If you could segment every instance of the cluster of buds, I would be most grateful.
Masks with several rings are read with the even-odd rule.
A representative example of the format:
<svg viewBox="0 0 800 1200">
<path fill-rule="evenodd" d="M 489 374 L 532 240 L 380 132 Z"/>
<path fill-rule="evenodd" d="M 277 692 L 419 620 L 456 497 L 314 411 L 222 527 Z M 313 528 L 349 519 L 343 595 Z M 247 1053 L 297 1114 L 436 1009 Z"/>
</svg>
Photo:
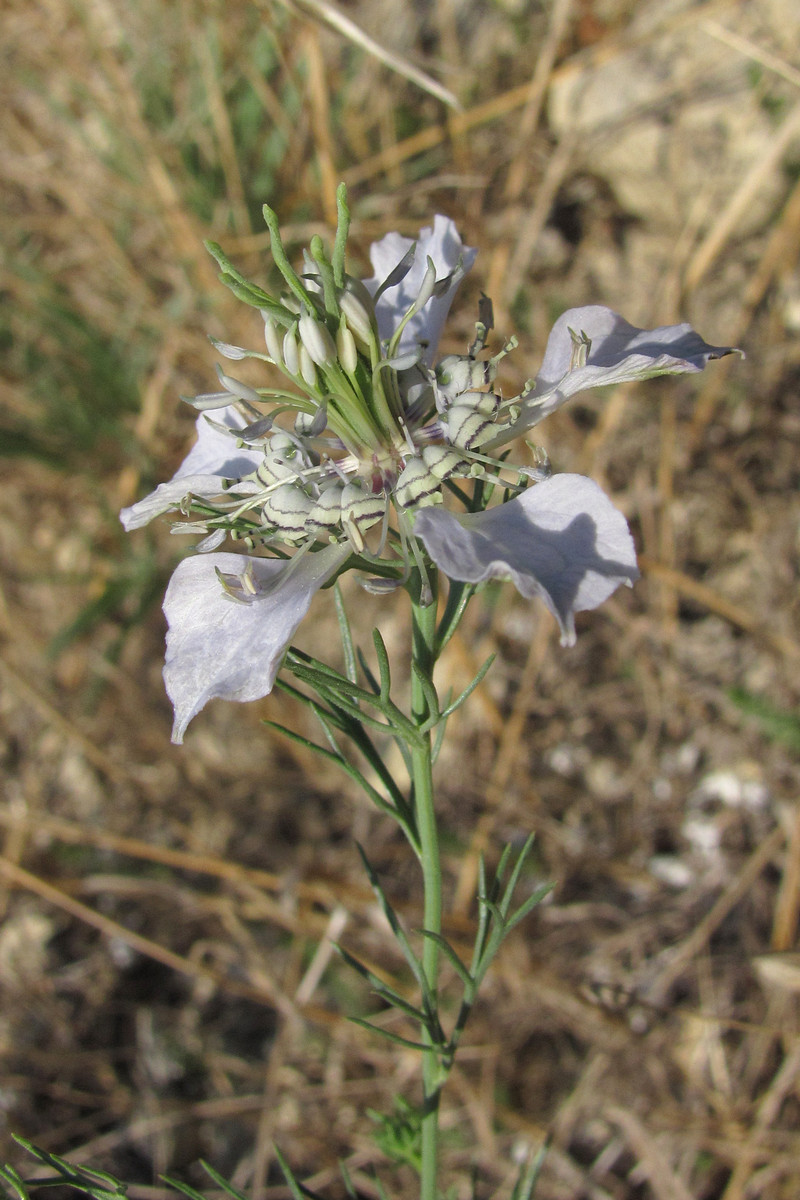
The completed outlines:
<svg viewBox="0 0 800 1200">
<path fill-rule="evenodd" d="M 443 217 L 437 219 L 426 240 L 439 261 L 447 264 L 443 273 L 430 253 L 421 255 L 413 243 L 384 276 L 363 282 L 345 273 L 344 255 L 349 220 L 343 188 L 338 193 L 339 226 L 330 258 L 318 236 L 312 240 L 300 275 L 288 263 L 274 214 L 266 208 L 274 258 L 288 287 L 276 300 L 237 276 L 217 245 L 211 247 L 225 275 L 251 303 L 259 303 L 267 355 L 217 341 L 213 342 L 226 359 L 263 358 L 288 380 L 286 389 L 256 389 L 219 370 L 221 390 L 188 401 L 203 412 L 235 405 L 242 423 L 228 412 L 222 428 L 234 433 L 241 447 L 260 455 L 255 470 L 235 481 L 231 495 L 211 506 L 207 497 L 194 507 L 192 531 L 205 531 L 213 549 L 227 532 L 247 539 L 249 545 L 281 543 L 294 548 L 317 543 L 347 544 L 364 565 L 380 565 L 381 577 L 363 579 L 366 587 L 379 591 L 406 580 L 412 561 L 420 565 L 409 517 L 416 509 L 441 502 L 445 483 L 457 477 L 504 483 L 513 493 L 548 473 L 542 454 L 532 467 L 512 468 L 481 452 L 519 413 L 519 398 L 505 403 L 495 387 L 498 363 L 517 344 L 514 338 L 490 359 L 481 358 L 492 323 L 490 303 L 483 298 L 475 338 L 466 355 L 450 355 L 433 365 L 435 345 L 430 336 L 420 339 L 420 318 L 442 324 L 454 292 L 474 256 Z M 364 535 L 379 526 L 370 550 Z"/>
</svg>

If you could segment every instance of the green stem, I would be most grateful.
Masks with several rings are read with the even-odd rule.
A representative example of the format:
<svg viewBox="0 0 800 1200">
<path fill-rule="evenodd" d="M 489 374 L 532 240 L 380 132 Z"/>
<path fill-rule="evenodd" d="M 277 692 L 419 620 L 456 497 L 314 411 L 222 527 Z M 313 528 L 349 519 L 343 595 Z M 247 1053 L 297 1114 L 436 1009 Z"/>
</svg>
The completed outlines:
<svg viewBox="0 0 800 1200">
<path fill-rule="evenodd" d="M 424 929 L 441 934 L 442 891 L 441 866 L 433 791 L 431 738 L 429 733 L 424 735 L 420 745 L 411 748 L 412 773 L 424 892 Z M 421 1133 L 421 1181 L 420 1200 L 437 1200 L 439 1095 L 441 1084 L 438 1054 L 429 1030 L 423 1027 L 422 1038 L 427 1048 L 423 1055 L 423 1113 Z M 435 601 L 423 608 L 418 599 L 412 601 L 412 652 L 415 664 L 431 680 L 436 654 L 436 605 Z M 434 938 L 425 938 L 422 963 L 435 1012 L 437 1008 L 439 949 Z M 424 691 L 415 671 L 412 675 L 412 716 L 417 726 L 422 726 L 430 715 Z M 435 593 L 435 575 L 430 581 Z"/>
</svg>

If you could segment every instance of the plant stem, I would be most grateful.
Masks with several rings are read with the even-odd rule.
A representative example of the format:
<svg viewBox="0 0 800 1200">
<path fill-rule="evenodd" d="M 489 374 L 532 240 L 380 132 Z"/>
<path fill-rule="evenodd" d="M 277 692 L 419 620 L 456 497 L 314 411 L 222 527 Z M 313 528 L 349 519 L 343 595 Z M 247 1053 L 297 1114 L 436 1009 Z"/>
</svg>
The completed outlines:
<svg viewBox="0 0 800 1200">
<path fill-rule="evenodd" d="M 433 788 L 431 742 L 430 734 L 426 734 L 421 746 L 412 749 L 412 775 L 424 893 L 424 928 L 437 934 L 441 933 L 442 882 Z M 420 1200 L 437 1200 L 439 1094 L 441 1085 L 438 1055 L 429 1030 L 423 1027 L 422 1038 L 428 1048 L 423 1053 L 423 1115 L 421 1131 L 421 1181 Z M 424 607 L 416 600 L 412 601 L 412 654 L 415 665 L 428 679 L 432 678 L 435 656 L 436 622 L 435 577 L 430 581 L 434 588 L 434 602 Z M 435 1012 L 437 1007 L 439 951 L 435 939 L 425 938 L 422 963 Z M 412 717 L 421 726 L 429 716 L 428 706 L 422 685 L 414 672 L 412 676 Z"/>
</svg>

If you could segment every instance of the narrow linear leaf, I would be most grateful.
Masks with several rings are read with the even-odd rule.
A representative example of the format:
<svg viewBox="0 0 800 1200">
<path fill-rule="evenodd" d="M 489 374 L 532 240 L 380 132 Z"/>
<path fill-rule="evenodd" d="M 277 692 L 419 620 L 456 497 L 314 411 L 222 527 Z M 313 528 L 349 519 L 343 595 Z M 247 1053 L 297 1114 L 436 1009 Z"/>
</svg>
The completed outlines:
<svg viewBox="0 0 800 1200">
<path fill-rule="evenodd" d="M 535 838 L 535 834 L 530 834 L 522 848 L 513 869 L 502 899 L 500 905 L 504 920 L 507 915 L 524 865 L 530 854 Z"/>
<path fill-rule="evenodd" d="M 496 656 L 495 654 L 491 654 L 483 664 L 474 678 L 471 682 L 453 702 L 443 709 L 440 715 L 440 719 L 444 719 L 448 717 L 459 708 L 481 683 L 492 666 Z"/>
<path fill-rule="evenodd" d="M 0 1189 L 4 1197 L 9 1197 L 11 1194 L 3 1184 L 5 1184 L 12 1189 L 14 1195 L 20 1200 L 29 1200 L 29 1194 L 22 1179 L 10 1165 L 0 1166 Z"/>
<path fill-rule="evenodd" d="M 381 885 L 379 880 L 361 845 L 357 842 L 356 847 L 361 858 L 371 886 L 376 897 L 395 937 L 423 993 L 423 1001 L 427 1008 L 430 998 L 430 993 L 422 964 L 413 951 L 403 928 Z"/>
<path fill-rule="evenodd" d="M 422 1043 L 411 1040 L 375 1025 L 365 1019 L 357 1017 L 349 1017 L 349 1021 L 362 1027 L 394 1043 L 409 1048 L 422 1051 L 428 1051 L 430 1047 Z"/>
<path fill-rule="evenodd" d="M 339 581 L 337 580 L 334 586 L 334 601 L 343 649 L 345 664 L 346 677 L 355 685 L 358 678 L 356 657 L 349 620 L 346 611 Z"/>
<path fill-rule="evenodd" d="M 246 281 L 241 281 L 231 274 L 224 272 L 219 276 L 221 282 L 239 299 L 250 306 L 268 311 L 270 316 L 278 317 L 283 312 L 275 304 L 269 295 L 256 286 Z"/>
<path fill-rule="evenodd" d="M 340 748 L 334 733 L 331 721 L 329 721 L 326 715 L 325 710 L 321 705 L 313 704 L 312 710 L 322 728 L 331 750 L 341 761 L 344 761 L 344 756 Z"/>
<path fill-rule="evenodd" d="M 94 1168 L 87 1168 L 70 1162 L 37 1146 L 33 1143 L 16 1135 L 12 1135 L 13 1139 L 39 1162 L 51 1168 L 62 1180 L 95 1197 L 99 1200 L 106 1200 L 110 1197 L 120 1197 L 126 1194 L 127 1186 L 110 1173 Z M 59 1179 L 48 1177 L 41 1179 L 28 1180 L 28 1186 L 52 1186 L 59 1183 Z M 98 1186 L 107 1183 L 108 1187 Z"/>
<path fill-rule="evenodd" d="M 321 723 L 327 722 L 333 727 L 346 735 L 364 756 L 380 778 L 396 810 L 390 813 L 398 820 L 414 846 L 418 841 L 414 826 L 414 821 L 405 798 L 363 725 L 360 711 L 357 717 L 343 711 L 334 704 L 328 709 L 321 706 L 318 702 L 279 676 L 276 682 L 276 687 L 311 708 Z M 356 776 L 351 773 L 356 770 L 342 755 L 338 764 L 360 783 L 363 777 L 360 773 Z M 274 722 L 266 722 L 290 737 L 297 736 L 291 730 Z M 367 794 L 375 801 L 374 790 Z M 317 744 L 311 743 L 312 748 Z"/>
<path fill-rule="evenodd" d="M 440 718 L 439 707 L 439 698 L 432 680 L 428 674 L 414 661 L 412 661 L 412 673 L 419 683 L 424 696 L 429 715 L 427 719 L 422 726 L 422 732 L 427 732 L 434 727 Z"/>
<path fill-rule="evenodd" d="M 178 1180 L 166 1175 L 158 1176 L 170 1187 L 186 1196 L 191 1200 L 207 1200 L 202 1193 L 182 1181 Z"/>
<path fill-rule="evenodd" d="M 548 1137 L 536 1153 L 532 1155 L 527 1163 L 523 1163 L 511 1194 L 510 1200 L 532 1200 L 537 1182 L 549 1148 L 550 1138 Z"/>
<path fill-rule="evenodd" d="M 537 888 L 506 922 L 505 930 L 507 934 L 549 895 L 555 885 L 552 883 L 547 883 Z"/>
<path fill-rule="evenodd" d="M 432 764 L 436 764 L 440 753 L 447 727 L 447 717 L 443 715 L 436 726 L 431 749 Z"/>
<path fill-rule="evenodd" d="M 448 596 L 444 612 L 437 630 L 436 641 L 437 658 L 455 633 L 466 610 L 468 604 L 475 591 L 475 585 L 454 581 L 450 581 Z"/>
<path fill-rule="evenodd" d="M 391 690 L 391 676 L 389 656 L 384 642 L 379 630 L 376 627 L 373 631 L 373 642 L 378 662 L 380 681 L 380 689 L 379 693 L 382 701 L 388 704 Z"/>
<path fill-rule="evenodd" d="M 314 304 L 308 292 L 300 279 L 290 264 L 283 245 L 277 215 L 268 205 L 264 204 L 262 208 L 263 217 L 269 231 L 272 256 L 277 267 L 283 276 L 287 284 L 304 307 L 309 313 L 314 314 Z"/>
<path fill-rule="evenodd" d="M 343 1160 L 339 1160 L 339 1168 L 347 1195 L 350 1200 L 358 1200 L 358 1196 L 353 1186 L 346 1164 Z"/>
<path fill-rule="evenodd" d="M 248 1197 L 242 1192 L 237 1189 L 206 1161 L 201 1158 L 200 1165 L 207 1175 L 229 1196 L 234 1200 L 248 1200 Z"/>
<path fill-rule="evenodd" d="M 409 1002 L 392 988 L 381 980 L 378 976 L 340 945 L 336 943 L 336 950 L 345 962 L 368 982 L 372 990 L 391 1006 L 400 1010 L 418 1022 L 428 1027 L 428 1016 L 420 1009 Z"/>
<path fill-rule="evenodd" d="M 350 223 L 350 213 L 347 201 L 346 187 L 345 183 L 340 183 L 336 191 L 337 213 L 337 227 L 332 255 L 332 266 L 336 287 L 342 287 L 344 283 L 345 273 L 346 246 Z"/>
<path fill-rule="evenodd" d="M 279 732 L 297 744 L 328 759 L 333 757 L 339 760 L 341 756 L 334 751 L 318 744 L 301 734 L 275 721 L 265 719 L 260 723 Z"/>
<path fill-rule="evenodd" d="M 422 936 L 436 942 L 450 962 L 463 982 L 466 989 L 470 991 L 474 990 L 474 981 L 469 971 L 457 953 L 444 936 L 431 930 L 422 929 L 420 932 Z"/>
<path fill-rule="evenodd" d="M 503 880 L 509 859 L 513 850 L 509 843 L 503 849 L 495 874 L 493 885 L 493 895 L 499 894 L 499 890 Z"/>
<path fill-rule="evenodd" d="M 273 728 L 294 742 L 303 746 L 329 761 L 333 762 L 358 784 L 378 809 L 402 823 L 401 818 L 394 805 L 379 793 L 359 770 L 344 757 L 306 738 L 285 726 L 269 720 L 261 722 L 268 727 Z"/>
<path fill-rule="evenodd" d="M 335 703 L 372 726 L 392 736 L 392 725 L 403 732 L 406 739 L 417 745 L 420 741 L 420 733 L 417 726 L 390 701 L 384 701 L 382 697 L 353 684 L 343 676 L 336 674 L 326 679 L 320 677 L 320 673 L 297 662 L 291 661 L 287 658 L 285 665 L 295 677 L 311 686 L 327 704 Z M 388 725 L 377 722 L 375 718 L 364 717 L 358 707 L 358 701 L 368 704 L 382 713 Z"/>
<path fill-rule="evenodd" d="M 380 695 L 380 684 L 369 665 L 362 651 L 359 649 L 357 653 L 360 666 L 370 687 L 376 695 Z"/>
<path fill-rule="evenodd" d="M 286 1159 L 278 1147 L 274 1144 L 273 1148 L 278 1162 L 294 1200 L 324 1200 L 317 1193 L 299 1183 L 292 1171 Z"/>
</svg>

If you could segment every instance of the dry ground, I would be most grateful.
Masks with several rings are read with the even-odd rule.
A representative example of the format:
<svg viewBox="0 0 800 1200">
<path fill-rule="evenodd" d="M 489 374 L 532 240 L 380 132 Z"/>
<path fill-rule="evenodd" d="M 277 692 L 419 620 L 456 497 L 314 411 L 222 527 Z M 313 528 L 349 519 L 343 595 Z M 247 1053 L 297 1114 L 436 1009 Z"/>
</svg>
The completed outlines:
<svg viewBox="0 0 800 1200">
<path fill-rule="evenodd" d="M 537 831 L 536 876 L 557 881 L 553 899 L 515 935 L 490 978 L 444 1108 L 446 1173 L 458 1197 L 508 1195 L 515 1160 L 550 1135 L 539 1200 L 789 1200 L 800 1192 L 800 962 L 796 941 L 800 900 L 798 516 L 800 250 L 800 19 L 790 0 L 641 0 L 353 1 L 340 9 L 395 57 L 392 62 L 321 21 L 317 2 L 6 0 L 0 88 L 4 220 L 0 631 L 3 797 L 0 813 L 0 1105 L 4 1154 L 21 1163 L 10 1132 L 123 1175 L 135 1197 L 161 1197 L 163 1170 L 197 1182 L 201 1156 L 255 1197 L 286 1195 L 270 1146 L 277 1140 L 297 1170 L 334 1198 L 342 1193 L 336 1160 L 344 1156 L 364 1197 L 375 1164 L 398 1197 L 414 1189 L 375 1149 L 366 1112 L 412 1092 L 413 1059 L 367 1037 L 345 1019 L 370 1003 L 342 963 L 315 958 L 325 930 L 402 981 L 356 863 L 353 838 L 363 841 L 411 925 L 419 923 L 419 884 L 393 831 L 304 755 L 258 724 L 263 716 L 303 721 L 280 698 L 245 707 L 215 703 L 195 722 L 184 748 L 170 747 L 159 598 L 177 552 L 165 526 L 124 537 L 114 514 L 175 467 L 193 434 L 179 395 L 208 389 L 215 359 L 205 334 L 255 345 L 259 322 L 220 287 L 200 242 L 213 235 L 249 274 L 269 272 L 260 202 L 277 207 L 294 245 L 329 227 L 337 179 L 350 183 L 356 257 L 389 228 L 412 234 L 437 210 L 454 217 L 481 257 L 458 302 L 448 348 L 464 345 L 481 288 L 494 298 L 499 330 L 521 334 L 502 381 L 508 394 L 536 369 L 551 320 L 567 305 L 606 302 L 640 325 L 690 319 L 710 342 L 739 342 L 749 357 L 711 365 L 703 377 L 657 381 L 575 401 L 541 431 L 556 470 L 582 470 L 603 482 L 630 518 L 642 557 L 643 581 L 582 621 L 577 647 L 563 651 L 544 612 L 498 586 L 477 603 L 443 670 L 461 685 L 490 648 L 500 653 L 487 683 L 454 725 L 440 772 L 451 934 L 469 935 L 476 852 Z M 376 621 L 399 650 L 406 635 L 403 602 L 357 599 L 362 637 Z M 306 644 L 325 645 L 332 621 L 323 596 Z M 424 70 L 458 98 L 457 110 L 404 71 Z"/>
</svg>

